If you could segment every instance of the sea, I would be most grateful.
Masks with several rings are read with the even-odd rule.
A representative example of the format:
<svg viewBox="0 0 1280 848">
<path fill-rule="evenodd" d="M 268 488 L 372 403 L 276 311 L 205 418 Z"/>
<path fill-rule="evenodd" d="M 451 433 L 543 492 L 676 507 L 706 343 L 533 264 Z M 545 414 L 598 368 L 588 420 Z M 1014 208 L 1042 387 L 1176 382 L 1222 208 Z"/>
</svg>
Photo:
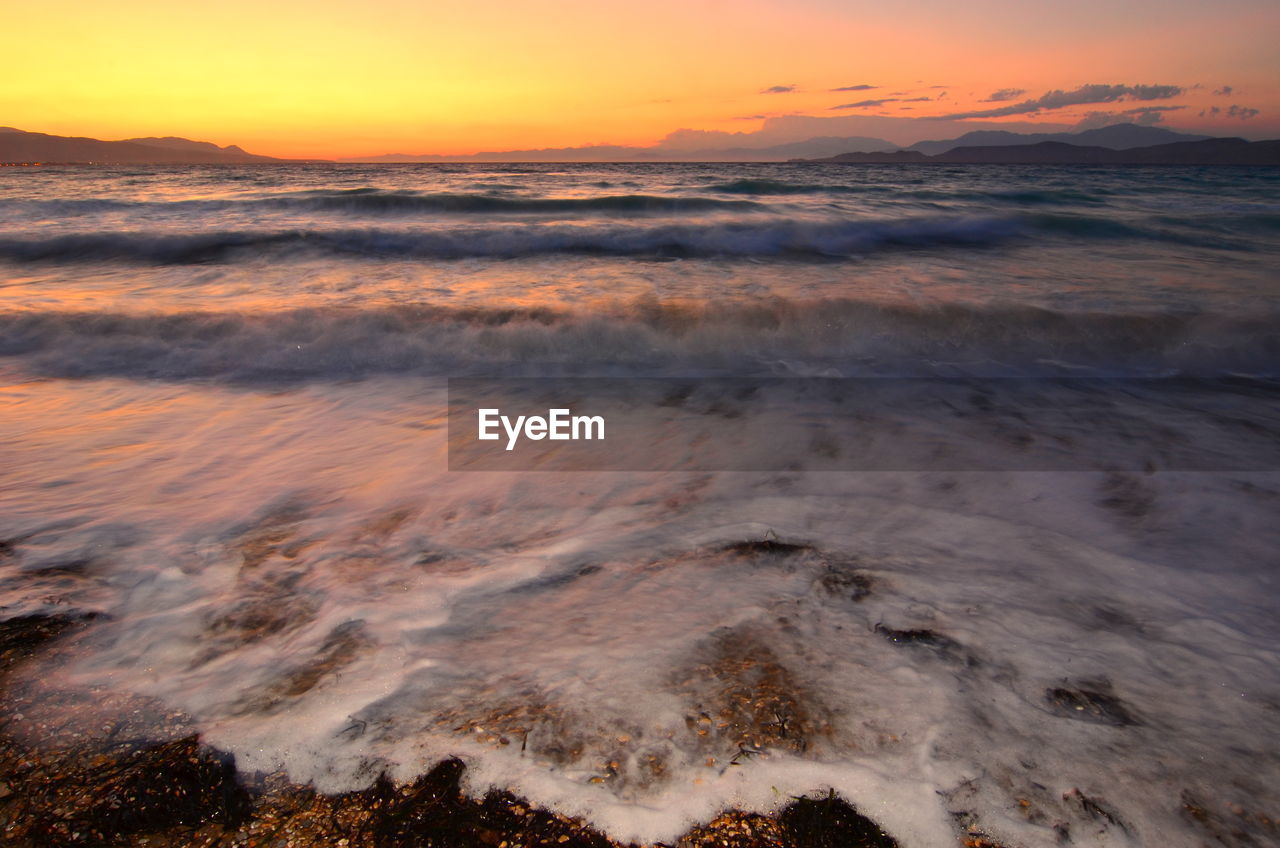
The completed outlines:
<svg viewBox="0 0 1280 848">
<path fill-rule="evenodd" d="M 446 756 L 464 760 L 468 792 L 507 789 L 626 841 L 667 842 L 726 809 L 774 812 L 797 796 L 836 791 L 908 848 L 945 847 L 974 832 L 1009 845 L 1172 846 L 1276 844 L 1280 791 L 1280 168 L 792 164 L 488 164 L 6 168 L 0 183 L 0 616 L 96 614 L 65 663 L 26 671 L 32 685 L 153 701 L 187 717 L 246 774 L 278 772 L 329 793 L 415 777 Z M 611 386 L 635 407 L 677 411 L 608 445 L 608 462 L 566 467 L 564 445 L 481 471 L 457 461 L 450 381 Z M 852 396 L 873 385 L 882 406 L 853 413 L 810 390 L 816 384 Z M 40 736 L 33 716 L 8 716 L 5 731 Z M 681 454 L 652 451 L 691 431 Z"/>
</svg>

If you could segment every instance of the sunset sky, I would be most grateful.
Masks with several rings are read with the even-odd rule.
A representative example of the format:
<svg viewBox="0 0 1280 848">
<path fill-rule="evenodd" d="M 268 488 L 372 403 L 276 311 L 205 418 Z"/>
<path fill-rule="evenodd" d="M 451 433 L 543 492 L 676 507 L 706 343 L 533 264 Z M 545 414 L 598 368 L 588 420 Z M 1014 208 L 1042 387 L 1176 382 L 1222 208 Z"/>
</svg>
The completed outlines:
<svg viewBox="0 0 1280 848">
<path fill-rule="evenodd" d="M 303 0 L 225 0 L 216 4 L 180 4 L 167 0 L 53 0 L 40 4 L 9 4 L 0 38 L 0 126 L 105 139 L 174 134 L 284 157 L 334 157 L 389 153 L 451 153 L 600 144 L 653 145 L 680 128 L 749 136 L 677 135 L 665 143 L 723 139 L 727 144 L 798 140 L 806 135 L 870 135 L 901 143 L 952 136 L 996 121 L 1074 127 L 1130 120 L 1181 129 L 1255 138 L 1280 137 L 1280 4 L 1273 0 L 1076 0 L 1070 4 L 1032 0 L 918 0 L 904 4 L 811 0 L 660 0 L 627 4 L 588 0 L 479 0 L 469 3 L 375 0 L 360 4 Z M 818 121 L 775 120 L 784 116 L 810 116 Z"/>
</svg>

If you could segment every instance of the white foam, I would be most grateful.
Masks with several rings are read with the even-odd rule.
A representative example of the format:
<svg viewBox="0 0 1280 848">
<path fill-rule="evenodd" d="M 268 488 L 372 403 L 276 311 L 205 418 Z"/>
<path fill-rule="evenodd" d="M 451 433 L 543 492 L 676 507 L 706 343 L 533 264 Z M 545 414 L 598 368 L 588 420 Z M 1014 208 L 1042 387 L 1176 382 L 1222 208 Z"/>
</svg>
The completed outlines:
<svg viewBox="0 0 1280 848">
<path fill-rule="evenodd" d="M 773 812 L 795 795 L 837 791 L 909 847 L 948 844 L 960 812 L 1006 843 L 1047 844 L 1058 822 L 1091 844 L 1180 844 L 1195 837 L 1179 811 L 1184 791 L 1208 804 L 1268 810 L 1280 780 L 1267 751 L 1280 729 L 1275 710 L 1280 637 L 1269 601 L 1274 578 L 1267 552 L 1279 548 L 1272 512 L 1276 474 L 446 473 L 442 385 L 392 380 L 271 393 L 95 381 L 6 390 L 2 437 L 13 459 L 0 472 L 5 534 L 22 538 L 17 558 L 3 565 L 4 604 L 26 603 L 51 591 L 40 572 L 74 557 L 85 561 L 80 579 L 58 584 L 59 602 L 109 611 L 65 681 L 154 695 L 194 716 L 208 741 L 233 752 L 243 770 L 283 770 L 328 792 L 366 786 L 381 770 L 407 781 L 444 756 L 463 756 L 472 792 L 508 787 L 537 803 L 586 818 L 621 840 L 666 840 L 730 807 Z M 734 763 L 736 742 L 714 723 L 763 668 L 779 669 L 795 737 L 776 734 Z M 1114 697 L 1135 724 L 1085 720 L 1045 696 L 1054 687 Z M 813 550 L 742 556 L 724 546 L 776 537 Z M 826 577 L 858 572 L 872 591 L 859 602 Z M 1074 800 L 1073 789 L 1104 804 L 1124 826 L 1098 818 Z M 886 638 L 886 631 L 932 631 L 935 641 Z"/>
</svg>

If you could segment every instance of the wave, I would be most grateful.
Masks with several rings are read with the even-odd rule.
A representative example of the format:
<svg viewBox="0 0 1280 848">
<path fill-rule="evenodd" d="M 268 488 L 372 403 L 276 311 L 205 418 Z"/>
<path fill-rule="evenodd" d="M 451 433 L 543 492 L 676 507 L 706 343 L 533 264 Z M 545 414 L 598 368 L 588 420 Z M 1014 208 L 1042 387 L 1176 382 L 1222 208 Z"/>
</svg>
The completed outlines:
<svg viewBox="0 0 1280 848">
<path fill-rule="evenodd" d="M 402 216 L 420 214 L 503 214 L 578 213 L 627 216 L 660 215 L 716 211 L 754 211 L 765 207 L 753 201 L 697 197 L 636 194 L 573 198 L 505 196 L 488 192 L 476 193 L 424 193 L 361 188 L 357 189 L 304 192 L 234 199 L 196 199 L 173 201 L 138 201 L 100 198 L 0 201 L 0 210 L 9 207 L 31 217 L 48 218 L 90 215 L 108 212 L 196 212 L 273 211 L 362 215 Z"/>
<path fill-rule="evenodd" d="M 256 382 L 349 379 L 383 374 L 548 376 L 561 375 L 1045 376 L 1276 375 L 1280 356 L 1280 315 L 1146 314 L 1074 313 L 1027 307 L 885 305 L 858 300 L 772 300 L 732 302 L 643 300 L 575 310 L 516 308 L 463 309 L 429 306 L 300 309 L 263 313 L 132 314 L 80 312 L 41 312 L 0 314 L 0 354 L 31 374 L 65 377 L 111 376 Z"/>
<path fill-rule="evenodd" d="M 884 184 L 849 185 L 843 184 L 801 183 L 764 179 L 740 179 L 707 186 L 707 190 L 719 193 L 764 196 L 774 195 L 847 194 L 884 195 L 899 199 L 942 201 L 952 203 L 993 201 L 1021 206 L 1050 205 L 1094 205 L 1106 203 L 1106 199 L 1100 190 L 1062 189 L 1041 188 L 1031 189 L 984 190 L 951 188 L 908 189 L 898 185 Z"/>
<path fill-rule="evenodd" d="M 1096 237 L 1122 237 L 1134 233 L 1130 228 L 1097 219 L 1084 228 L 1070 228 L 1060 221 L 993 217 L 945 217 L 887 220 L 796 219 L 777 217 L 761 220 L 734 220 L 703 223 L 626 226 L 567 224 L 497 224 L 478 227 L 248 230 L 183 233 L 117 231 L 69 234 L 37 238 L 0 238 L 0 258 L 18 262 L 69 262 L 110 260 L 176 264 L 231 260 L 268 251 L 298 251 L 310 254 L 414 259 L 511 258 L 561 253 L 618 256 L 843 258 L 885 248 L 995 245 L 1038 230 Z"/>
<path fill-rule="evenodd" d="M 909 217 L 853 218 L 830 215 L 757 214 L 625 223 L 603 219 L 568 221 L 488 221 L 476 224 L 431 222 L 415 226 L 346 228 L 210 229 L 198 232 L 182 231 L 121 229 L 42 236 L 0 236 L 0 259 L 21 262 L 131 261 L 175 264 L 231 260 L 267 251 L 294 251 L 331 256 L 365 256 L 408 259 L 513 258 L 561 253 L 618 256 L 843 258 L 887 248 L 982 247 L 1038 236 L 1070 241 L 1145 240 L 1228 250 L 1251 251 L 1256 246 L 1227 224 L 1207 228 L 1202 219 L 1125 218 L 1067 212 L 1026 212 L 1001 214 L 943 214 Z M 558 204 L 579 204 L 572 209 L 672 211 L 671 203 L 697 205 L 698 199 L 667 199 L 641 195 L 574 200 L 484 198 L 470 195 L 452 197 L 470 211 L 553 209 Z M 452 203 L 441 198 L 403 197 L 356 190 L 338 197 L 328 193 L 289 202 L 354 204 Z M 1269 216 L 1252 215 L 1250 226 L 1265 229 L 1273 224 Z M 705 200 L 713 208 L 724 212 L 723 201 Z"/>
</svg>

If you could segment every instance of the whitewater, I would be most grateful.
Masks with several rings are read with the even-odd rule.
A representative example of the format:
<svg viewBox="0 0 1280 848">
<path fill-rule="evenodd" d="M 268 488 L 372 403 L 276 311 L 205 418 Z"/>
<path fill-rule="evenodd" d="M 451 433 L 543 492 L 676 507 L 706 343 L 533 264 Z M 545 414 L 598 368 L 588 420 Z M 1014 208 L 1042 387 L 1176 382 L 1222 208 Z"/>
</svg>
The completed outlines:
<svg viewBox="0 0 1280 848">
<path fill-rule="evenodd" d="M 1246 168 L 590 164 L 5 169 L 0 186 L 0 616 L 97 613 L 65 666 L 25 669 L 26 686 L 147 697 L 185 715 L 245 773 L 280 771 L 329 793 L 368 786 L 383 772 L 406 782 L 450 755 L 464 759 L 469 792 L 499 787 L 592 823 L 617 840 L 669 841 L 727 808 L 774 812 L 795 797 L 835 790 L 908 848 L 954 845 L 970 825 L 1009 845 L 1163 846 L 1272 843 L 1280 804 L 1280 528 L 1280 315 L 1280 172 Z M 720 446 L 718 463 L 652 457 L 651 445 L 609 445 L 609 464 L 570 471 L 549 451 L 502 470 L 450 470 L 458 435 L 450 415 L 450 380 L 610 380 L 628 406 L 662 413 L 648 439 Z M 804 392 L 873 380 L 929 402 L 927 414 L 853 413 Z M 915 453 L 901 471 L 870 462 L 907 443 Z M 6 731 L 38 738 L 31 717 L 4 716 Z"/>
</svg>

